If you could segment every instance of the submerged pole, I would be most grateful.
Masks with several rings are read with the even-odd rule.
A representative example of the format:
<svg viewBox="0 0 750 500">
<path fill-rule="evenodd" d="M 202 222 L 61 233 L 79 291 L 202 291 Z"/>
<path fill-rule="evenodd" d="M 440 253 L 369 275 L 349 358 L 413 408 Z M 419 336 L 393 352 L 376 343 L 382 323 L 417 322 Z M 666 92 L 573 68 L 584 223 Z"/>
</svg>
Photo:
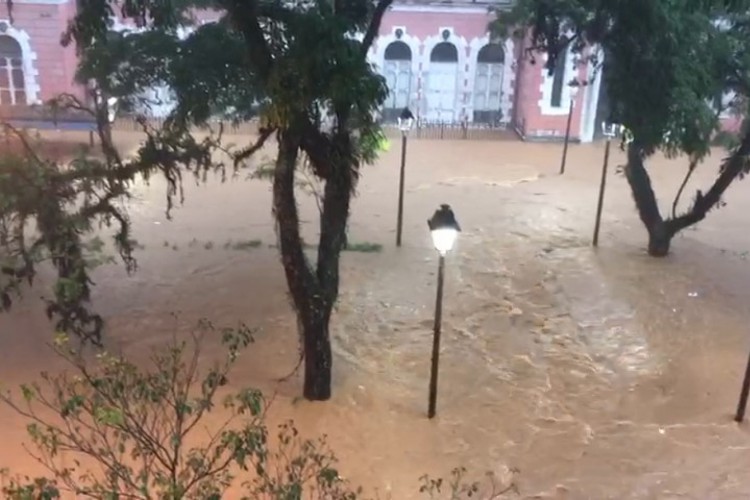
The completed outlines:
<svg viewBox="0 0 750 500">
<path fill-rule="evenodd" d="M 606 184 L 606 180 L 610 151 L 611 139 L 608 137 L 606 142 L 604 160 L 603 164 L 597 209 L 594 232 L 592 244 L 594 247 L 598 247 L 599 232 Z"/>
<path fill-rule="evenodd" d="M 569 143 L 573 109 L 574 103 L 574 98 L 570 98 L 570 106 L 567 121 L 562 158 L 560 170 L 560 175 L 563 175 L 565 173 L 566 161 Z"/>
<path fill-rule="evenodd" d="M 429 396 L 428 418 L 432 419 L 436 413 L 436 405 L 440 349 L 443 293 L 444 273 L 445 259 L 443 255 L 440 255 L 439 260 L 438 279 L 435 312 L 433 343 Z"/>
<path fill-rule="evenodd" d="M 749 356 L 744 377 L 739 401 L 735 417 L 735 421 L 739 423 L 743 422 L 747 406 L 748 400 L 748 396 L 750 392 L 750 356 Z"/>
<path fill-rule="evenodd" d="M 398 201 L 397 226 L 396 244 L 397 248 L 401 246 L 402 238 L 403 216 L 404 187 L 405 177 L 405 168 L 407 144 L 407 134 L 403 131 L 402 136 L 401 163 L 400 166 L 399 192 Z"/>
</svg>

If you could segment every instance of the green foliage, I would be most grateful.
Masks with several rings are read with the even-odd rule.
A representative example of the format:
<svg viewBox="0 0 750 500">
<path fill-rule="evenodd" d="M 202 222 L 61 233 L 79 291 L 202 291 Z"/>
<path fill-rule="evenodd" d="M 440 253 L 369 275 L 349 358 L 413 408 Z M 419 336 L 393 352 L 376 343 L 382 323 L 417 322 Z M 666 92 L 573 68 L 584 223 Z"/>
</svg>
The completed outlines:
<svg viewBox="0 0 750 500">
<path fill-rule="evenodd" d="M 346 251 L 352 252 L 367 253 L 378 253 L 382 251 L 383 247 L 380 243 L 364 242 L 356 242 L 352 243 L 348 242 L 344 249 Z"/>
<path fill-rule="evenodd" d="M 49 478 L 16 477 L 7 469 L 0 469 L 0 493 L 9 500 L 53 500 L 68 494 L 98 500 L 125 498 L 144 500 L 200 500 L 224 498 L 230 490 L 236 499 L 242 490 L 242 500 L 363 500 L 362 490 L 353 488 L 339 474 L 336 458 L 324 439 L 303 439 L 291 421 L 280 424 L 275 439 L 271 437 L 264 418 L 269 404 L 258 390 L 229 391 L 231 369 L 252 340 L 253 331 L 246 327 L 218 329 L 203 319 L 191 333 L 188 340 L 174 340 L 167 346 L 154 350 L 146 367 L 122 357 L 103 352 L 94 356 L 73 348 L 66 334 L 56 336 L 53 351 L 67 362 L 71 370 L 54 375 L 43 371 L 40 382 L 22 385 L 15 395 L 9 390 L 0 394 L 1 401 L 27 420 L 32 456 L 52 474 Z M 420 492 L 431 498 L 461 499 L 466 498 L 496 498 L 516 489 L 513 479 L 500 487 L 491 476 L 488 486 L 466 482 L 464 469 L 455 469 L 448 481 L 423 477 Z M 225 348 L 223 359 L 209 364 L 203 359 L 202 344 L 218 336 Z M 220 403 L 224 408 L 225 420 L 209 417 Z"/>
<path fill-rule="evenodd" d="M 510 493 L 520 494 L 514 477 L 519 471 L 515 469 L 509 470 L 510 476 L 504 483 L 499 481 L 492 473 L 488 473 L 486 484 L 475 481 L 469 483 L 466 479 L 467 470 L 463 467 L 459 467 L 452 470 L 448 479 L 434 478 L 424 474 L 420 479 L 421 486 L 418 491 L 427 495 L 432 499 L 439 498 L 445 498 L 449 500 L 459 500 L 473 498 L 484 500 L 494 500 L 499 499 Z"/>
<path fill-rule="evenodd" d="M 548 54 L 547 67 L 553 72 L 557 56 L 569 46 L 581 63 L 591 62 L 603 72 L 603 83 L 607 86 L 611 108 L 609 121 L 623 124 L 628 129 L 643 152 L 648 155 L 660 147 L 669 154 L 684 153 L 698 158 L 707 154 L 711 138 L 718 128 L 718 113 L 709 105 L 722 91 L 739 89 L 735 77 L 736 70 L 750 67 L 739 59 L 747 58 L 746 40 L 741 41 L 735 28 L 716 22 L 748 16 L 750 1 L 659 0 L 519 0 L 510 12 L 502 13 L 492 27 L 497 35 L 528 30 L 532 40 L 530 49 Z"/>
<path fill-rule="evenodd" d="M 35 450 L 34 457 L 53 473 L 53 480 L 15 480 L 2 491 L 6 498 L 58 498 L 61 492 L 70 492 L 86 498 L 191 499 L 221 498 L 240 472 L 245 478 L 243 485 L 247 499 L 355 498 L 335 469 L 335 459 L 323 440 L 303 440 L 290 422 L 279 427 L 275 452 L 272 448 L 263 419 L 267 405 L 259 391 L 248 389 L 221 396 L 227 386 L 231 367 L 252 339 L 252 331 L 245 327 L 217 330 L 210 322 L 202 321 L 187 341 L 174 341 L 169 347 L 153 352 L 149 368 L 144 369 L 123 357 L 101 352 L 92 365 L 85 354 L 72 348 L 64 334 L 57 337 L 53 349 L 73 367 L 72 373 L 53 375 L 42 372 L 42 382 L 22 386 L 18 398 L 7 391 L 0 399 L 29 421 L 27 429 Z M 201 373 L 201 342 L 218 334 L 226 348 L 224 359 Z M 230 416 L 204 439 L 204 421 L 220 401 Z M 86 467 L 91 463 L 103 473 L 96 474 Z"/>
<path fill-rule="evenodd" d="M 84 305 L 90 299 L 89 272 L 95 267 L 112 259 L 105 254 L 103 241 L 98 238 L 87 238 L 97 225 L 117 225 L 114 240 L 115 246 L 129 269 L 135 268 L 131 253 L 135 242 L 131 239 L 127 217 L 114 202 L 126 193 L 125 181 L 107 177 L 105 163 L 83 148 L 78 157 L 66 165 L 41 158 L 34 153 L 34 141 L 22 132 L 6 127 L 8 131 L 21 145 L 23 153 L 0 156 L 0 296 L 2 309 L 8 310 L 25 283 L 32 284 L 38 264 L 49 262 L 57 269 L 58 278 L 53 288 L 53 297 L 47 299 L 47 314 L 56 318 L 59 329 L 76 333 L 83 337 L 97 340 L 101 327 L 101 317 L 88 312 Z"/>
</svg>

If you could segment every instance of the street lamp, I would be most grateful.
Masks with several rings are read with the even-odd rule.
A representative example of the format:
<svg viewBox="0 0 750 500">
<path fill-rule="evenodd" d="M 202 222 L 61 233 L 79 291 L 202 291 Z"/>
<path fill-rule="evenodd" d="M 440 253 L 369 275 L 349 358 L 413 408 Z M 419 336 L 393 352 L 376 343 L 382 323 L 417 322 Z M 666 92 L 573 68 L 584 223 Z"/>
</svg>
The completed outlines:
<svg viewBox="0 0 750 500">
<path fill-rule="evenodd" d="M 408 133 L 413 126 L 414 116 L 407 106 L 401 112 L 397 120 L 398 126 L 402 135 L 401 161 L 400 170 L 399 189 L 398 206 L 396 243 L 397 247 L 401 247 L 403 220 L 403 206 L 406 156 L 407 146 L 407 141 Z"/>
<path fill-rule="evenodd" d="M 431 232 L 433 244 L 439 255 L 438 279 L 433 336 L 433 343 L 429 392 L 428 418 L 432 419 L 436 413 L 436 407 L 438 372 L 442 315 L 442 303 L 444 278 L 445 256 L 452 248 L 461 229 L 450 206 L 443 203 L 428 222 L 428 226 Z"/>
<path fill-rule="evenodd" d="M 566 161 L 570 136 L 570 131 L 574 106 L 575 105 L 575 101 L 579 91 L 579 85 L 577 81 L 570 85 L 570 99 L 569 110 L 564 141 L 564 145 L 561 165 L 560 170 L 560 175 L 563 175 L 565 171 Z"/>
<path fill-rule="evenodd" d="M 619 124 L 609 123 L 602 121 L 602 130 L 603 134 L 606 138 L 605 152 L 604 156 L 598 201 L 594 232 L 592 244 L 594 247 L 598 247 L 598 242 L 601 216 L 603 207 L 603 202 L 606 184 L 606 179 L 610 153 L 611 139 L 616 137 L 621 127 Z"/>
</svg>

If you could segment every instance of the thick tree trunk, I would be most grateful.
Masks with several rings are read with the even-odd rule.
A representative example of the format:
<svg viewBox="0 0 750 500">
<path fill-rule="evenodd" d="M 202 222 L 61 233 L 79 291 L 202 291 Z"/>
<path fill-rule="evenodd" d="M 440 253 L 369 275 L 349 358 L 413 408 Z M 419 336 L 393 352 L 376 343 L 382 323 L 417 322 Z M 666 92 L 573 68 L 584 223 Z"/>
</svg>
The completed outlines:
<svg viewBox="0 0 750 500">
<path fill-rule="evenodd" d="M 637 143 L 633 142 L 628 145 L 628 160 L 625 170 L 626 177 L 630 186 L 639 216 L 649 234 L 648 251 L 649 255 L 660 257 L 666 256 L 669 252 L 671 240 L 674 235 L 669 224 L 665 223 L 660 213 L 649 175 L 644 166 L 644 155 Z"/>
<path fill-rule="evenodd" d="M 303 395 L 306 399 L 320 401 L 329 399 L 331 395 L 331 371 L 332 365 L 330 339 L 328 332 L 328 324 L 333 303 L 327 301 L 320 282 L 312 269 L 304 251 L 299 229 L 299 221 L 295 193 L 295 172 L 299 145 L 298 138 L 290 132 L 279 134 L 279 155 L 276 163 L 273 186 L 273 207 L 277 224 L 281 255 L 289 289 L 297 316 L 305 362 Z"/>
<path fill-rule="evenodd" d="M 325 314 L 318 314 L 314 311 L 309 311 L 310 314 L 304 314 L 301 323 L 302 329 L 304 356 L 304 377 L 303 396 L 307 399 L 313 401 L 324 401 L 330 399 L 331 395 L 332 369 L 332 352 L 329 333 L 330 310 Z"/>
<path fill-rule="evenodd" d="M 664 257 L 668 255 L 672 239 L 674 235 L 670 228 L 669 224 L 662 222 L 648 229 L 649 238 L 648 243 L 648 254 L 655 257 Z"/>
</svg>

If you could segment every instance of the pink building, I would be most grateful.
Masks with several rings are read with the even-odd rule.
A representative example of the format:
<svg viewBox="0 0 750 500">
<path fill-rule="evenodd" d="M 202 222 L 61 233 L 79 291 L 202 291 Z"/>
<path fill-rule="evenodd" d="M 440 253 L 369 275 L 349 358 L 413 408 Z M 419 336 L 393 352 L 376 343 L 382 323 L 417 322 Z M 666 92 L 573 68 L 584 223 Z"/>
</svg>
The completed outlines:
<svg viewBox="0 0 750 500">
<path fill-rule="evenodd" d="M 409 106 L 420 120 L 442 122 L 466 122 L 478 126 L 506 126 L 516 130 L 523 139 L 558 139 L 564 137 L 572 100 L 571 138 L 587 143 L 599 136 L 607 102 L 601 83 L 601 72 L 574 62 L 571 57 L 561 58 L 560 70 L 550 77 L 543 67 L 543 56 L 536 57 L 536 63 L 526 55 L 522 42 L 511 40 L 492 42 L 486 29 L 493 16 L 487 7 L 509 5 L 513 0 L 456 0 L 450 1 L 398 0 L 385 17 L 380 34 L 369 55 L 371 61 L 386 78 L 391 92 L 382 112 L 385 120 L 392 120 L 404 106 Z M 76 65 L 75 50 L 60 46 L 60 35 L 76 8 L 75 0 L 14 0 L 12 23 L 4 1 L 0 3 L 0 116 L 18 112 L 24 106 L 42 102 L 62 92 L 83 93 L 73 82 Z M 575 95 L 568 83 L 576 78 L 580 81 L 590 81 Z M 151 111 L 156 114 L 168 112 L 169 104 Z"/>
</svg>

